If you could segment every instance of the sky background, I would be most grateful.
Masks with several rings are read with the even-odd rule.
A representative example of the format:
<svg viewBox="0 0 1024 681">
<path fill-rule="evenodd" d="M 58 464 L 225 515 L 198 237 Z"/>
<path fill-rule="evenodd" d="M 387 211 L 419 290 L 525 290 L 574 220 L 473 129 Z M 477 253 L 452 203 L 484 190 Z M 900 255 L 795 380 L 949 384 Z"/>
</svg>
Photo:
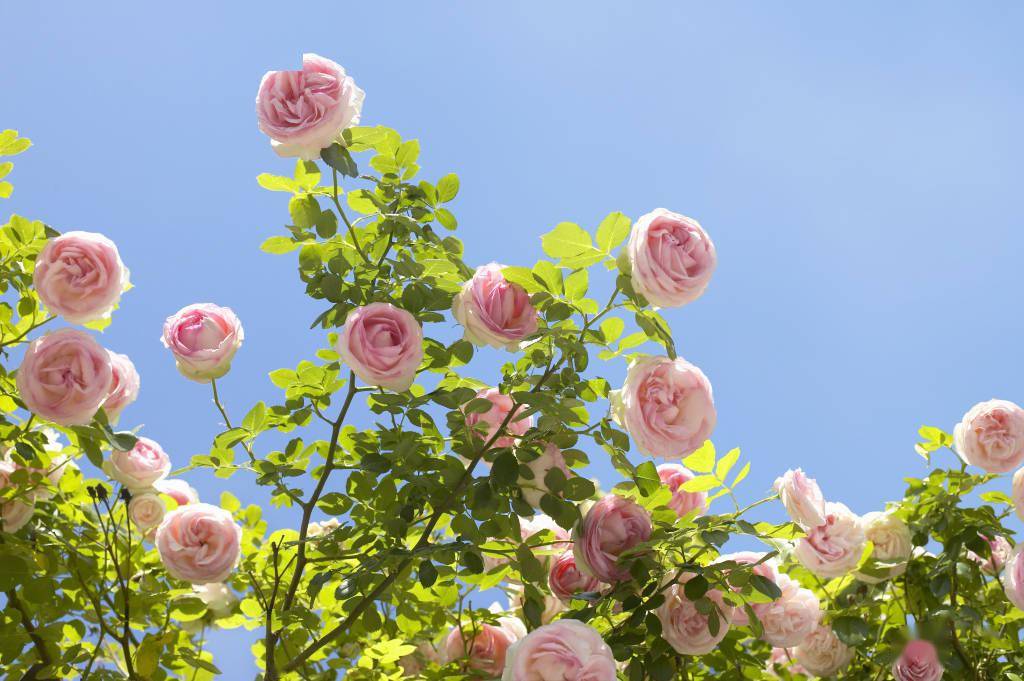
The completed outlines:
<svg viewBox="0 0 1024 681">
<path fill-rule="evenodd" d="M 1024 7 L 1010 3 L 872 2 L 843 7 L 832 3 L 389 3 L 183 3 L 12 3 L 5 7 L 4 54 L 0 77 L 0 127 L 17 129 L 36 145 L 15 161 L 13 197 L 0 208 L 44 220 L 61 230 L 98 230 L 116 241 L 135 283 L 101 341 L 131 356 L 142 377 L 141 396 L 121 420 L 161 442 L 179 467 L 205 450 L 220 427 L 208 387 L 181 379 L 158 339 L 164 318 L 192 301 L 232 306 L 245 324 L 246 341 L 221 389 L 236 420 L 255 400 L 279 397 L 265 374 L 311 356 L 326 335 L 307 328 L 322 306 L 304 298 L 292 256 L 264 255 L 257 246 L 287 221 L 286 196 L 260 190 L 254 178 L 261 172 L 289 173 L 295 162 L 277 158 L 255 124 L 254 97 L 264 71 L 299 68 L 302 52 L 320 53 L 343 64 L 367 93 L 362 122 L 387 125 L 421 141 L 424 177 L 459 173 L 462 190 L 454 206 L 468 262 L 530 265 L 542 255 L 539 236 L 563 220 L 592 228 L 613 209 L 635 218 L 659 206 L 695 217 L 718 246 L 719 265 L 706 295 L 683 309 L 667 311 L 682 354 L 705 370 L 714 386 L 719 422 L 714 439 L 721 449 L 739 445 L 754 467 L 739 496 L 758 499 L 785 468 L 801 466 L 819 480 L 827 495 L 864 514 L 903 494 L 902 477 L 926 471 L 913 448 L 919 424 L 951 427 L 972 404 L 995 396 L 1024 403 L 1021 296 L 1024 53 L 1019 42 Z M 214 635 L 218 663 L 231 679 L 252 677 L 247 632 Z M 244 474 L 225 481 L 197 473 L 189 479 L 212 502 L 225 487 L 250 504 L 267 499 Z M 477 368 L 487 381 L 506 355 L 487 349 Z M 613 383 L 620 383 L 625 367 L 615 362 L 600 370 Z M 272 513 L 274 526 L 297 523 L 298 512 Z M 616 481 L 599 454 L 598 472 L 608 486 Z"/>
</svg>

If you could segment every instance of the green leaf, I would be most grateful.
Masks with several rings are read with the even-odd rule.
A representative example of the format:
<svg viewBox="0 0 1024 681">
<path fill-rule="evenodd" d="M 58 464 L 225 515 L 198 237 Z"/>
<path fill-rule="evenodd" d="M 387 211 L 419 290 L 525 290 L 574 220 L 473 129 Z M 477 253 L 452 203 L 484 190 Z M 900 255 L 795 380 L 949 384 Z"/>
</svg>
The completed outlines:
<svg viewBox="0 0 1024 681">
<path fill-rule="evenodd" d="M 261 245 L 261 250 L 271 254 L 282 254 L 290 252 L 298 248 L 300 244 L 287 237 L 281 236 L 272 236 L 265 240 Z"/>
<path fill-rule="evenodd" d="M 458 176 L 454 174 L 448 174 L 441 178 L 437 185 L 438 199 L 442 202 L 448 202 L 453 200 L 456 196 L 460 188 L 460 182 Z"/>
<path fill-rule="evenodd" d="M 770 579 L 758 574 L 750 574 L 749 584 L 756 590 L 762 594 L 774 600 L 780 597 L 782 593 L 779 587 Z"/>
<path fill-rule="evenodd" d="M 706 491 L 718 487 L 720 484 L 719 480 L 713 475 L 697 476 L 687 481 L 680 486 L 685 492 L 695 492 Z"/>
<path fill-rule="evenodd" d="M 296 181 L 286 177 L 264 173 L 257 176 L 257 181 L 260 186 L 271 191 L 277 191 L 295 193 L 299 193 L 301 188 Z"/>
<path fill-rule="evenodd" d="M 586 295 L 589 285 L 589 277 L 587 269 L 581 269 L 572 273 L 565 279 L 564 284 L 565 294 L 568 299 L 572 301 L 578 300 Z"/>
<path fill-rule="evenodd" d="M 620 212 L 613 212 L 604 218 L 598 227 L 596 234 L 597 247 L 605 253 L 610 255 L 614 249 L 622 243 L 629 234 L 631 227 L 631 222 L 629 218 Z"/>
<path fill-rule="evenodd" d="M 866 622 L 860 618 L 855 616 L 841 616 L 833 619 L 832 624 L 833 631 L 840 640 L 847 645 L 852 646 L 857 646 L 868 640 L 870 629 Z"/>
<path fill-rule="evenodd" d="M 455 230 L 457 227 L 457 221 L 454 215 L 448 210 L 444 208 L 438 208 L 435 212 L 435 217 L 442 226 L 449 230 Z"/>
<path fill-rule="evenodd" d="M 682 460 L 682 464 L 693 471 L 701 473 L 709 473 L 714 469 L 716 455 L 714 446 L 710 440 L 705 442 L 702 446 Z"/>
<path fill-rule="evenodd" d="M 321 159 L 340 174 L 354 178 L 358 176 L 358 168 L 347 148 L 339 144 L 335 143 L 330 146 L 321 150 Z"/>
<path fill-rule="evenodd" d="M 589 234 L 575 223 L 564 222 L 558 224 L 552 231 L 542 236 L 542 248 L 549 257 L 556 258 L 574 257 L 591 251 L 595 251 Z"/>
<path fill-rule="evenodd" d="M 683 588 L 686 598 L 691 601 L 696 601 L 705 595 L 710 588 L 710 584 L 706 578 L 701 575 L 696 575 L 685 582 Z"/>
<path fill-rule="evenodd" d="M 734 448 L 719 460 L 715 468 L 715 476 L 724 483 L 730 471 L 738 460 L 740 455 L 740 448 Z"/>
<path fill-rule="evenodd" d="M 518 480 L 519 472 L 519 464 L 515 455 L 511 451 L 507 450 L 499 455 L 495 460 L 492 466 L 490 476 L 492 481 L 497 488 L 503 488 L 513 484 Z"/>
<path fill-rule="evenodd" d="M 321 211 L 316 199 L 311 195 L 293 197 L 289 203 L 289 211 L 293 224 L 297 227 L 304 229 L 314 226 L 320 216 Z"/>
<path fill-rule="evenodd" d="M 643 496 L 649 496 L 660 488 L 662 483 L 656 467 L 654 463 L 650 461 L 646 461 L 637 466 L 635 474 L 634 481 Z"/>
</svg>

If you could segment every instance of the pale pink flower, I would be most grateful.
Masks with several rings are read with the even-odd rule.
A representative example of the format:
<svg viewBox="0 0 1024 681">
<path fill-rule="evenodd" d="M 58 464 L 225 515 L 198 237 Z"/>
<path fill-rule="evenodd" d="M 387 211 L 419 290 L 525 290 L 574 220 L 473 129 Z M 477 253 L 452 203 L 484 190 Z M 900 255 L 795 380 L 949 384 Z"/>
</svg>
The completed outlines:
<svg viewBox="0 0 1024 681">
<path fill-rule="evenodd" d="M 453 315 L 464 328 L 466 340 L 478 346 L 489 345 L 495 348 L 513 350 L 517 349 L 519 342 L 536 332 L 538 325 L 538 313 L 531 303 L 529 295 L 521 286 L 507 281 L 502 274 L 503 265 L 491 263 L 477 268 L 476 272 L 455 297 L 453 303 Z"/>
<path fill-rule="evenodd" d="M 639 218 L 633 227 L 626 250 L 630 262 L 633 288 L 654 306 L 668 308 L 681 306 L 699 298 L 709 283 L 717 262 L 716 251 L 711 239 L 695 219 L 659 208 Z"/>
<path fill-rule="evenodd" d="M 335 348 L 341 358 L 364 383 L 402 393 L 409 389 L 416 377 L 416 373 L 424 355 L 422 327 L 411 313 L 387 303 L 377 302 L 350 310 Z"/>
<path fill-rule="evenodd" d="M 977 466 L 990 474 L 1006 473 L 1020 466 L 1024 459 L 1024 409 L 1012 402 L 994 399 L 974 405 L 954 429 L 954 439 L 956 450 L 969 464 Z"/>
<path fill-rule="evenodd" d="M 108 318 L 118 302 L 123 291 L 129 287 L 129 272 L 122 262 L 115 244 L 100 233 L 73 231 L 51 239 L 37 257 L 33 277 L 33 283 L 41 301 L 51 311 L 63 317 L 68 323 L 81 324 Z"/>
<path fill-rule="evenodd" d="M 29 344 L 16 377 L 19 393 L 27 408 L 42 418 L 64 426 L 87 425 L 108 396 L 113 377 L 109 353 L 86 332 L 70 329 L 62 329 L 37 338 Z"/>
<path fill-rule="evenodd" d="M 824 578 L 840 577 L 854 570 L 860 561 L 866 544 L 866 537 L 861 519 L 855 515 L 843 504 L 836 502 L 827 502 L 826 507 L 825 523 L 807 530 L 807 536 L 796 540 L 795 554 L 802 564 L 815 575 Z"/>
<path fill-rule="evenodd" d="M 820 525 L 825 522 L 825 501 L 821 490 L 816 481 L 808 476 L 799 468 L 794 470 L 790 470 L 775 480 L 774 487 L 793 522 L 806 529 Z"/>
<path fill-rule="evenodd" d="M 896 681 L 940 681 L 944 672 L 944 668 L 940 661 L 936 648 L 932 643 L 921 639 L 911 641 L 907 644 L 892 668 L 892 673 Z"/>
<path fill-rule="evenodd" d="M 157 530 L 155 542 L 163 565 L 171 576 L 196 584 L 225 581 L 237 565 L 241 555 L 242 530 L 227 510 L 205 503 L 196 503 L 179 507 L 167 513 Z"/>
<path fill-rule="evenodd" d="M 597 630 L 579 620 L 563 619 L 535 629 L 508 649 L 506 663 L 501 677 L 502 681 L 615 681 L 617 673 L 616 663 L 611 651 Z"/>
<path fill-rule="evenodd" d="M 693 512 L 697 515 L 701 515 L 707 510 L 708 504 L 706 491 L 688 492 L 682 488 L 683 484 L 694 478 L 694 473 L 680 464 L 665 463 L 658 466 L 657 471 L 662 482 L 672 493 L 672 497 L 667 504 L 679 517 L 683 517 Z"/>
<path fill-rule="evenodd" d="M 166 319 L 161 340 L 174 356 L 178 370 L 187 378 L 202 383 L 207 383 L 226 374 L 236 353 L 245 338 L 241 323 L 231 309 L 208 303 L 188 305 Z"/>
<path fill-rule="evenodd" d="M 302 71 L 271 71 L 263 76 L 256 100 L 256 110 L 260 130 L 271 138 L 273 148 L 280 156 L 300 158 L 307 161 L 319 158 L 321 150 L 336 141 L 344 129 L 359 124 L 365 94 L 339 64 L 315 54 L 304 54 Z"/>
<path fill-rule="evenodd" d="M 649 539 L 653 530 L 650 514 L 642 507 L 630 500 L 616 495 L 607 495 L 592 505 L 575 527 L 573 535 L 573 548 L 577 565 L 581 570 L 603 582 L 612 583 L 630 579 L 628 565 L 619 565 L 619 558 L 626 552 Z"/>
</svg>

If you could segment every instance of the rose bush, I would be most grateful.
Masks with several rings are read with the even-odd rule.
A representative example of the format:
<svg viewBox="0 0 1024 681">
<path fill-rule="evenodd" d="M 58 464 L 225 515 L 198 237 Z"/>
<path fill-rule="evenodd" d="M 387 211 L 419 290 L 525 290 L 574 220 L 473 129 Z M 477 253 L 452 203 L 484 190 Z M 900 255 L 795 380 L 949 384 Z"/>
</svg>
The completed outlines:
<svg viewBox="0 0 1024 681">
<path fill-rule="evenodd" d="M 455 175 L 419 180 L 419 143 L 382 126 L 357 128 L 364 94 L 337 63 L 306 54 L 301 72 L 269 72 L 258 89 L 257 122 L 279 154 L 298 157 L 291 175 L 259 175 L 260 186 L 287 196 L 286 228 L 262 243 L 268 254 L 295 253 L 299 280 L 320 311 L 312 323 L 323 343 L 315 355 L 270 373 L 266 397 L 233 419 L 219 392 L 231 388 L 231 365 L 244 340 L 242 323 L 228 307 L 191 303 L 167 319 L 161 339 L 184 378 L 209 385 L 218 433 L 197 456 L 163 452 L 149 428 L 111 425 L 128 418 L 141 383 L 132 361 L 102 347 L 91 332 L 103 326 L 127 288 L 128 276 L 114 242 L 100 235 L 58 231 L 16 215 L 0 228 L 0 268 L 4 296 L 0 326 L 0 666 L 8 678 L 152 679 L 233 677 L 203 645 L 210 629 L 245 629 L 262 679 L 636 681 L 836 677 L 855 681 L 1013 678 L 1024 665 L 1024 558 L 1004 520 L 1023 508 L 1021 474 L 1008 477 L 1024 460 L 1024 415 L 1012 401 L 994 400 L 972 407 L 952 432 L 925 426 L 916 447 L 928 469 L 884 508 L 852 510 L 856 501 L 830 498 L 799 468 L 781 474 L 771 495 L 740 502 L 738 487 L 751 469 L 736 448 L 721 453 L 710 441 L 717 418 L 711 382 L 697 365 L 678 356 L 670 326 L 654 308 L 691 304 L 709 286 L 717 257 L 709 234 L 694 219 L 660 208 L 635 221 L 612 212 L 591 230 L 564 221 L 540 238 L 545 257 L 532 266 L 466 263 L 451 205 L 461 188 Z M 197 469 L 210 469 L 222 492 L 203 502 L 187 480 Z M 617 475 L 600 490 L 586 470 L 593 457 L 607 458 Z M 501 357 L 500 370 L 478 377 L 470 368 L 479 352 Z M 268 503 L 293 515 L 291 526 L 270 527 L 261 512 Z M 28 142 L 9 131 L 0 134 L 0 155 L 23 152 Z M 235 475 L 256 483 L 263 497 L 242 506 Z M 626 361 L 623 386 L 611 386 L 601 363 Z M 790 519 L 772 524 L 756 517 L 771 501 Z M 497 593 L 503 604 L 482 608 Z"/>
</svg>

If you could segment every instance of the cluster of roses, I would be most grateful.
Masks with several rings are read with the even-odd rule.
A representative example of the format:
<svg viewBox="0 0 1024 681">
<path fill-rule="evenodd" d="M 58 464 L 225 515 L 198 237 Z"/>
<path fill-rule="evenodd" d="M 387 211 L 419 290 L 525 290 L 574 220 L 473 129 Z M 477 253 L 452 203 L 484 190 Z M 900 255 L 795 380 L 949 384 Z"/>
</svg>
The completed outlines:
<svg viewBox="0 0 1024 681">
<path fill-rule="evenodd" d="M 444 642 L 443 660 L 462 660 L 478 673 L 512 680 L 577 678 L 604 681 L 616 678 L 616 663 L 598 631 L 574 619 L 549 622 L 527 635 L 521 620 L 503 616 L 496 625 L 457 623 Z M 715 427 L 716 415 L 710 382 L 700 369 L 681 358 L 643 357 L 631 364 L 624 386 L 612 398 L 612 417 L 631 434 L 641 452 L 670 460 L 685 457 L 703 444 Z M 304 55 L 302 71 L 268 73 L 261 84 L 256 106 L 259 123 L 279 154 L 311 160 L 337 139 L 343 129 L 359 121 L 364 95 L 340 65 L 316 55 Z M 546 528 L 554 534 L 557 557 L 548 560 L 551 597 L 542 618 L 548 622 L 576 595 L 631 578 L 620 558 L 652 535 L 651 517 L 646 510 L 623 496 L 609 495 L 591 505 L 570 537 L 543 513 L 523 522 L 523 540 Z M 659 208 L 635 222 L 626 249 L 633 289 L 655 307 L 678 307 L 697 299 L 707 287 L 717 262 L 713 243 L 699 224 L 688 217 Z M 363 382 L 392 390 L 408 390 L 423 357 L 422 328 L 410 313 L 383 301 L 356 308 L 349 312 L 336 348 L 341 358 Z M 453 314 L 471 343 L 515 351 L 539 329 L 539 317 L 526 291 L 504 278 L 501 265 L 493 263 L 478 268 L 453 301 Z M 666 602 L 658 611 L 667 640 L 681 653 L 698 654 L 711 650 L 726 632 L 710 636 L 706 619 L 681 592 L 685 576 L 672 586 Z M 466 422 L 477 436 L 495 447 L 513 447 L 533 426 L 532 416 L 518 416 L 512 397 L 492 388 L 479 391 L 476 397 L 490 403 L 489 409 L 466 409 Z M 547 443 L 540 456 L 528 461 L 520 481 L 523 498 L 536 509 L 546 489 L 544 478 L 552 468 L 571 474 L 559 448 Z M 658 473 L 674 493 L 671 505 L 680 516 L 702 511 L 707 502 L 703 493 L 688 493 L 680 487 L 693 475 L 678 464 L 665 464 Z"/>
<path fill-rule="evenodd" d="M 912 533 L 902 519 L 890 512 L 875 512 L 859 517 L 842 503 L 826 501 L 818 484 L 798 469 L 791 470 L 776 480 L 775 487 L 792 521 L 803 529 L 807 536 L 796 540 L 793 552 L 801 564 L 814 575 L 827 579 L 851 574 L 862 582 L 873 584 L 902 575 L 913 554 Z M 1018 469 L 1013 478 L 1013 501 L 1018 514 L 1024 519 L 1024 448 L 1024 409 L 1006 400 L 990 400 L 971 407 L 953 432 L 953 449 L 965 464 L 979 467 L 989 474 L 1002 474 Z M 841 642 L 826 625 L 818 623 L 813 633 L 793 650 L 778 650 L 774 659 L 795 659 L 804 670 L 820 675 L 833 674 L 847 665 L 853 657 L 853 651 Z M 971 552 L 968 557 L 982 564 L 983 570 L 998 577 L 1005 570 L 1001 580 L 1007 597 L 1016 607 L 1024 609 L 1024 542 L 1013 549 L 1005 537 L 985 537 L 991 547 L 991 556 L 985 560 Z M 912 640 L 891 669 L 896 681 L 938 681 L 944 672 L 934 645 L 926 640 Z M 873 545 L 871 557 L 880 568 L 872 571 L 858 570 L 868 541 Z M 786 600 L 786 588 L 781 585 L 783 594 L 776 604 Z"/>
<path fill-rule="evenodd" d="M 137 530 L 155 543 L 168 573 L 195 584 L 218 583 L 226 579 L 240 558 L 241 530 L 226 510 L 199 502 L 197 492 L 183 480 L 168 480 L 171 460 L 157 442 L 140 436 L 129 451 L 114 449 L 102 468 L 128 492 L 127 517 Z M 138 396 L 141 380 L 129 357 L 106 350 L 84 330 L 65 328 L 44 335 L 30 342 L 16 376 L 17 388 L 26 407 L 39 417 L 65 427 L 88 425 L 102 408 L 107 420 L 115 420 Z M 129 284 L 129 274 L 114 243 L 99 233 L 69 232 L 49 241 L 38 256 L 33 274 L 33 286 L 46 309 L 73 324 L 88 324 L 109 318 Z M 209 304 L 189 305 L 166 320 L 161 341 L 172 351 L 181 374 L 205 383 L 225 374 L 243 338 L 242 326 L 231 310 Z M 45 488 L 38 488 L 23 496 L 8 501 L 0 508 L 4 531 L 15 532 L 30 520 L 36 500 L 47 498 Z M 8 457 L 0 462 L 0 488 L 8 486 L 17 463 Z M 45 473 L 52 486 L 69 463 L 64 459 L 58 459 Z M 176 506 L 167 513 L 166 498 Z"/>
</svg>

